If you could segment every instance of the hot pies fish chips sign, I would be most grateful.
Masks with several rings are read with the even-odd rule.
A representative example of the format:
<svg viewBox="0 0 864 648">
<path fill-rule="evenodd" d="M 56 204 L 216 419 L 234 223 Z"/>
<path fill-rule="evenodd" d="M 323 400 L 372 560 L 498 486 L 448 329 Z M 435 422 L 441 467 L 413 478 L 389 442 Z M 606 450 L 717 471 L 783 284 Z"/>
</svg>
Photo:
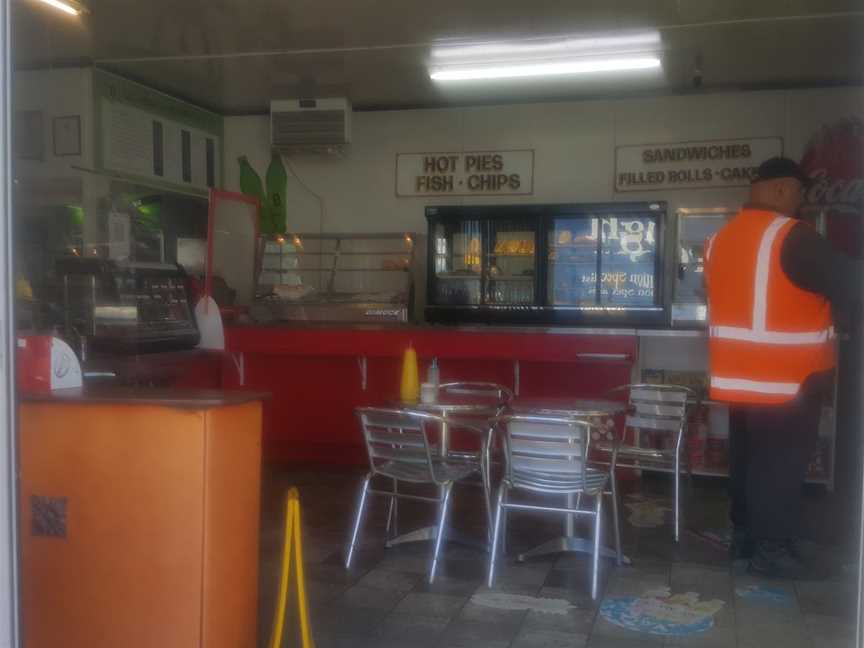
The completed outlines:
<svg viewBox="0 0 864 648">
<path fill-rule="evenodd" d="M 534 150 L 501 150 L 496 151 L 439 152 L 433 153 L 405 153 L 396 155 L 396 195 L 401 197 L 450 195 L 455 196 L 478 195 L 529 195 L 533 193 Z"/>
</svg>

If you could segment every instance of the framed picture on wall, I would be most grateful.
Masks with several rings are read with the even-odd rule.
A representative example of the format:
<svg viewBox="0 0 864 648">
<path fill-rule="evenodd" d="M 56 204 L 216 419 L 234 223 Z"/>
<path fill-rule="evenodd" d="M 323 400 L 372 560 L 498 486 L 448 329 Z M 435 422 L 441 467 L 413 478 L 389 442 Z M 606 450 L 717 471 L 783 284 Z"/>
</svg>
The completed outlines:
<svg viewBox="0 0 864 648">
<path fill-rule="evenodd" d="M 76 156 L 81 155 L 81 120 L 79 115 L 64 116 L 55 117 L 53 121 L 53 152 L 55 156 Z"/>
<path fill-rule="evenodd" d="M 33 110 L 23 110 L 15 112 L 14 133 L 15 157 L 21 159 L 42 160 L 44 148 L 43 125 L 43 115 L 41 111 Z"/>
</svg>

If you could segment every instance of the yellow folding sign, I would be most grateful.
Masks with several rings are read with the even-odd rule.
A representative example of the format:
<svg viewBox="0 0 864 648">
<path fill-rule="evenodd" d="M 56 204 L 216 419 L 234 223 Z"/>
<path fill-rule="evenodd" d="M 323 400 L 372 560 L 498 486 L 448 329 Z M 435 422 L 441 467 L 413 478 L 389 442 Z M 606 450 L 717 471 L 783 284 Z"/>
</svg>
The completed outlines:
<svg viewBox="0 0 864 648">
<path fill-rule="evenodd" d="M 280 587 L 269 648 L 281 648 L 283 639 L 288 593 L 290 570 L 293 546 L 296 568 L 297 600 L 302 648 L 315 648 L 309 630 L 308 608 L 305 585 L 300 517 L 299 493 L 296 488 L 290 488 L 286 500 L 286 513 L 284 543 Z"/>
</svg>

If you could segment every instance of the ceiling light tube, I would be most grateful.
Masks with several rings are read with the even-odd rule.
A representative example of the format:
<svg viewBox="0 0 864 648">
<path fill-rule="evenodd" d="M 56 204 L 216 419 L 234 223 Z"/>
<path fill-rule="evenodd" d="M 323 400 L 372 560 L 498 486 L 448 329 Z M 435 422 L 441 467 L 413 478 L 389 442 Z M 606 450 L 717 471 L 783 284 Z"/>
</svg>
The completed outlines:
<svg viewBox="0 0 864 648">
<path fill-rule="evenodd" d="M 584 74 L 621 71 L 658 69 L 663 65 L 657 56 L 631 56 L 625 57 L 587 59 L 589 58 L 540 62 L 484 65 L 442 66 L 430 70 L 430 79 L 437 81 L 454 81 L 517 78 Z"/>
<path fill-rule="evenodd" d="M 493 60 L 503 58 L 557 57 L 593 55 L 603 55 L 610 56 L 623 55 L 629 52 L 640 54 L 656 51 L 662 44 L 659 32 L 655 31 L 623 33 L 609 35 L 596 35 L 554 39 L 544 38 L 483 42 L 463 44 L 441 41 L 432 47 L 431 58 L 443 64 L 468 63 L 480 63 L 485 59 Z"/>
<path fill-rule="evenodd" d="M 82 6 L 75 2 L 68 0 L 40 0 L 41 2 L 70 15 L 77 16 L 87 11 Z"/>
</svg>

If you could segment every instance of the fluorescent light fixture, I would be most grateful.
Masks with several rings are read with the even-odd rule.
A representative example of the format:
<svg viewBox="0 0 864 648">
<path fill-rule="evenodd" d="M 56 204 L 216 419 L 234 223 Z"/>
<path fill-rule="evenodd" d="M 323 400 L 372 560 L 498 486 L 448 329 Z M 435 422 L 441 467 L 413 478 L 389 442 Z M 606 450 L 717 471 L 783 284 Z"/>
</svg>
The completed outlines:
<svg viewBox="0 0 864 648">
<path fill-rule="evenodd" d="M 437 81 L 453 81 L 516 78 L 586 74 L 604 72 L 656 69 L 662 66 L 661 60 L 655 56 L 633 56 L 618 58 L 603 58 L 593 59 L 589 58 L 550 62 L 537 62 L 518 64 L 475 66 L 455 66 L 441 67 L 430 70 L 430 79 Z"/>
<path fill-rule="evenodd" d="M 41 2 L 70 15 L 77 16 L 87 11 L 82 6 L 77 3 L 66 0 L 40 0 Z"/>
<path fill-rule="evenodd" d="M 647 51 L 657 51 L 662 44 L 659 32 L 655 30 L 650 31 L 626 32 L 607 35 L 598 35 L 550 39 L 550 38 L 533 38 L 509 41 L 495 41 L 463 44 L 440 41 L 432 49 L 430 58 L 441 63 L 470 62 L 478 62 L 491 59 L 519 59 L 527 57 L 556 57 L 615 54 L 619 55 L 629 52 L 645 53 Z"/>
</svg>

